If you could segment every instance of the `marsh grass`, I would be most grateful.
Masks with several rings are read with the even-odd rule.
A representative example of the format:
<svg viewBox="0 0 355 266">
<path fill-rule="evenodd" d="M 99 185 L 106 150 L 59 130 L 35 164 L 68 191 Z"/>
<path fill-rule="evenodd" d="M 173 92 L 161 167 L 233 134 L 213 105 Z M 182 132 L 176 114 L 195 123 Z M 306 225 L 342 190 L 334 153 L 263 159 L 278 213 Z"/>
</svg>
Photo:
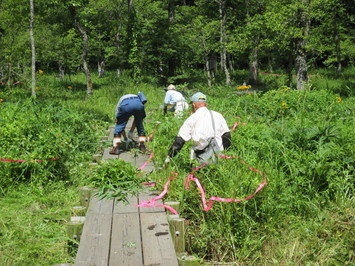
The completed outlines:
<svg viewBox="0 0 355 266">
<path fill-rule="evenodd" d="M 65 227 L 66 222 L 70 216 L 70 209 L 73 204 L 79 201 L 77 187 L 69 187 L 63 182 L 49 183 L 45 186 L 38 186 L 34 184 L 19 185 L 16 190 L 9 192 L 4 196 L 0 200 L 1 207 L 0 212 L 0 241 L 1 245 L 0 254 L 0 265 L 51 265 L 61 262 L 73 263 L 73 258 L 68 254 L 66 245 L 68 240 Z"/>
<path fill-rule="evenodd" d="M 351 74 L 345 78 L 325 74 L 306 91 L 295 91 L 273 76 L 264 81 L 267 86 L 252 94 L 237 95 L 234 88 L 221 85 L 208 89 L 200 84 L 194 86 L 183 84 L 182 89 L 189 95 L 200 90 L 207 94 L 210 109 L 218 111 L 224 115 L 230 128 L 237 121 L 241 122 L 232 133 L 233 145 L 226 155 L 241 157 L 234 160 L 223 160 L 218 164 L 207 167 L 196 173 L 205 190 L 207 198 L 211 196 L 241 198 L 249 196 L 263 179 L 261 175 L 249 170 L 242 160 L 252 167 L 267 173 L 268 185 L 252 199 L 238 203 L 215 202 L 211 211 L 205 212 L 202 208 L 200 195 L 195 185 L 191 182 L 189 191 L 184 189 L 184 180 L 191 171 L 189 142 L 168 166 L 163 164 L 167 151 L 188 113 L 180 120 L 169 114 L 164 116 L 161 107 L 165 92 L 155 84 L 133 81 L 127 78 L 117 79 L 113 73 L 109 73 L 103 78 L 94 78 L 94 96 L 90 99 L 86 98 L 84 75 L 74 75 L 63 80 L 47 75 L 41 76 L 37 100 L 29 100 L 30 91 L 25 88 L 17 88 L 9 92 L 1 88 L 1 98 L 7 98 L 6 103 L 0 104 L 2 118 L 0 156 L 11 158 L 40 159 L 60 155 L 62 159 L 54 162 L 35 163 L 29 162 L 18 164 L 0 162 L 1 172 L 0 247 L 0 265 L 51 265 L 55 263 L 70 263 L 74 260 L 67 252 L 64 221 L 69 218 L 69 208 L 78 204 L 77 188 L 88 181 L 88 164 L 98 147 L 98 140 L 113 122 L 116 103 L 122 94 L 143 91 L 147 97 L 145 126 L 148 134 L 153 134 L 153 140 L 146 145 L 155 153 L 153 159 L 156 170 L 147 177 L 156 182 L 159 191 L 175 171 L 179 176 L 171 182 L 166 200 L 177 200 L 181 202 L 181 216 L 187 219 L 187 251 L 198 256 L 208 262 L 234 262 L 242 265 L 295 264 L 350 264 L 354 263 L 354 142 L 354 99 L 343 84 L 344 79 L 351 87 Z M 323 85 L 326 78 L 331 85 Z"/>
</svg>

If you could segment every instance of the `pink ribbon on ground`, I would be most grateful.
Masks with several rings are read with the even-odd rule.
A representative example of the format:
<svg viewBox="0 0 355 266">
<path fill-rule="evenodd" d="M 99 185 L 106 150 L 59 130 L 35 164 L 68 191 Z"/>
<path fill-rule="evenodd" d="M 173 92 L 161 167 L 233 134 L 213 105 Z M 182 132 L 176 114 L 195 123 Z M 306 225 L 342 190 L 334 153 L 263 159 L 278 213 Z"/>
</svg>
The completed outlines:
<svg viewBox="0 0 355 266">
<path fill-rule="evenodd" d="M 12 84 L 9 85 L 16 85 L 20 83 L 23 83 L 19 81 L 16 82 Z M 1 81 L 0 82 L 0 83 L 6 85 L 6 83 Z"/>
<path fill-rule="evenodd" d="M 142 163 L 144 164 L 137 169 L 142 170 L 143 170 L 144 167 L 148 164 L 150 159 L 153 158 L 153 153 L 150 153 L 148 160 L 144 163 Z"/>
<path fill-rule="evenodd" d="M 162 192 L 157 196 L 151 199 L 152 200 L 144 201 L 144 200 L 140 202 L 140 204 L 134 206 L 139 207 L 163 207 L 167 209 L 174 214 L 178 214 L 177 211 L 170 206 L 162 204 L 156 205 L 156 201 L 161 199 L 166 193 L 167 195 L 169 185 L 170 185 L 171 180 L 176 179 L 176 178 L 178 174 L 176 173 L 172 173 L 176 176 L 171 176 L 164 186 L 164 188 Z"/>
<path fill-rule="evenodd" d="M 34 162 L 32 161 L 36 162 L 51 161 L 58 160 L 61 158 L 59 157 L 55 157 L 57 158 L 53 158 L 42 160 L 21 160 L 5 159 L 0 159 L 0 161 L 9 162 L 24 162 L 29 161 Z"/>
<path fill-rule="evenodd" d="M 184 182 L 185 189 L 189 189 L 189 181 L 194 181 L 199 189 L 203 206 L 204 211 L 209 211 L 213 206 L 213 201 L 224 202 L 239 202 L 251 199 L 267 184 L 266 176 L 265 173 L 251 167 L 245 162 L 241 160 L 240 162 L 246 165 L 250 170 L 263 175 L 264 179 L 259 185 L 253 194 L 245 198 L 240 199 L 215 197 L 215 196 L 210 197 L 207 204 L 205 192 L 198 178 L 194 177 L 194 173 L 202 168 L 209 163 L 205 163 L 194 169 L 192 171 L 187 177 Z M 135 207 L 164 207 L 170 211 L 174 214 L 178 214 L 175 209 L 167 205 L 156 205 L 156 201 L 161 199 L 165 195 L 168 193 L 168 188 L 170 184 L 171 180 L 176 179 L 178 174 L 174 172 L 172 173 L 176 176 L 171 176 L 164 186 L 164 190 L 157 196 L 148 201 L 140 201 L 142 202 Z M 220 155 L 219 158 L 232 159 L 240 158 L 240 157 Z M 152 183 L 144 183 L 147 185 L 152 185 Z"/>
<path fill-rule="evenodd" d="M 207 204 L 204 190 L 198 178 L 195 177 L 191 174 L 189 174 L 185 181 L 185 184 L 189 185 L 188 184 L 189 180 L 194 181 L 196 184 L 200 192 L 202 202 L 204 211 L 209 211 L 213 206 L 213 201 L 224 202 L 239 202 L 251 199 L 252 198 L 266 185 L 267 181 L 265 175 L 263 181 L 258 187 L 253 194 L 245 198 L 240 199 L 228 198 L 215 197 L 213 196 L 209 198 L 208 204 Z M 185 189 L 188 189 L 188 185 L 187 187 L 185 185 Z M 249 168 L 255 170 L 257 170 L 253 168 Z"/>
<path fill-rule="evenodd" d="M 239 199 L 229 198 L 213 197 L 215 196 L 210 197 L 207 204 L 205 192 L 198 178 L 194 177 L 194 173 L 202 168 L 209 163 L 205 163 L 192 170 L 188 175 L 184 182 L 185 190 L 189 189 L 189 181 L 194 181 L 199 189 L 203 206 L 204 211 L 209 211 L 213 206 L 213 201 L 224 202 L 239 202 L 251 199 L 267 184 L 266 174 L 256 169 L 251 167 L 245 162 L 241 160 L 240 162 L 247 165 L 248 169 L 257 173 L 263 175 L 264 179 L 259 185 L 253 194 L 245 198 Z M 170 206 L 162 204 L 156 206 L 156 201 L 161 199 L 165 195 L 168 193 L 168 188 L 170 184 L 171 180 L 176 179 L 179 173 L 172 172 L 174 176 L 171 176 L 164 186 L 163 191 L 157 196 L 147 201 L 142 201 L 135 207 L 163 207 L 167 209 L 174 214 L 178 214 L 177 211 Z M 219 155 L 220 158 L 229 159 L 240 159 L 240 157 L 232 156 Z M 148 160 L 138 169 L 141 170 L 148 164 L 149 160 L 153 157 L 153 153 L 151 153 Z M 234 131 L 235 129 L 241 122 L 237 121 L 232 127 L 231 131 Z M 155 186 L 154 181 L 149 183 L 144 183 L 144 185 L 151 186 Z M 150 139 L 154 136 L 151 134 Z M 246 123 L 242 123 L 242 125 L 246 125 Z M 241 117 L 235 117 L 239 119 Z"/>
<path fill-rule="evenodd" d="M 233 133 L 235 131 L 236 127 L 240 125 L 240 124 L 245 125 L 247 124 L 245 123 L 241 123 L 243 122 L 236 121 L 232 127 L 231 130 Z M 238 119 L 240 119 L 240 117 L 235 117 Z"/>
</svg>

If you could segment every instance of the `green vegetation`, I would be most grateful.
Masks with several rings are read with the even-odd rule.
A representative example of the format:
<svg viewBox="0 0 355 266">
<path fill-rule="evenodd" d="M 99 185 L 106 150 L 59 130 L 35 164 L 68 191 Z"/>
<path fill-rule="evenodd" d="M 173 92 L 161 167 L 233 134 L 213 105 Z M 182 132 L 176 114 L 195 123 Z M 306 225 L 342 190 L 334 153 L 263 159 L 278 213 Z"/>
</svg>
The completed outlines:
<svg viewBox="0 0 355 266">
<path fill-rule="evenodd" d="M 148 135 L 153 133 L 153 139 L 147 145 L 153 151 L 156 170 L 148 178 L 157 182 L 157 188 L 161 189 L 173 171 L 178 173 L 178 178 L 172 180 L 166 200 L 179 200 L 182 204 L 181 216 L 188 221 L 187 251 L 207 261 L 233 261 L 244 265 L 287 264 L 319 264 L 342 265 L 355 263 L 354 152 L 354 122 L 353 68 L 339 76 L 324 72 L 311 79 L 309 90 L 297 91 L 284 86 L 283 77 L 263 76 L 263 84 L 248 91 L 220 85 L 208 89 L 200 84 L 177 86 L 189 95 L 200 90 L 207 94 L 210 108 L 222 112 L 231 128 L 236 121 L 240 122 L 232 134 L 233 146 L 225 154 L 241 159 L 221 159 L 219 164 L 205 167 L 196 173 L 208 197 L 243 198 L 252 194 L 263 179 L 262 175 L 250 170 L 244 162 L 266 174 L 268 183 L 254 198 L 238 203 L 215 203 L 209 212 L 203 211 L 200 197 L 195 184 L 191 181 L 189 190 L 185 190 L 184 181 L 190 171 L 188 143 L 167 168 L 163 164 L 167 151 L 183 121 L 171 116 L 164 116 L 160 108 L 165 92 L 154 83 L 147 81 L 135 82 L 125 76 L 120 79 L 110 72 L 103 78 L 94 78 L 94 96 L 86 100 L 85 76 L 73 75 L 62 80 L 46 74 L 41 75 L 35 99 L 29 97 L 31 93 L 25 86 L 0 87 L 0 113 L 0 159 L 27 160 L 23 162 L 10 162 L 0 161 L 0 265 L 52 265 L 56 263 L 72 263 L 74 258 L 68 254 L 65 221 L 69 219 L 71 207 L 79 204 L 78 188 L 86 183 L 97 186 L 104 192 L 112 188 L 119 193 L 118 181 L 128 181 L 125 188 L 135 192 L 141 179 L 136 174 L 136 170 L 119 160 L 103 164 L 90 176 L 88 170 L 91 157 L 98 149 L 99 139 L 114 121 L 114 110 L 117 101 L 122 94 L 143 91 L 148 99 L 146 107 L 147 117 L 145 124 Z M 233 73 L 237 80 L 242 80 L 243 72 Z"/>
<path fill-rule="evenodd" d="M 137 195 L 142 187 L 141 185 L 144 180 L 137 169 L 132 165 L 122 160 L 107 160 L 99 163 L 97 167 L 93 171 L 91 175 L 88 180 L 89 185 L 99 189 L 99 193 L 98 194 L 99 198 L 115 198 L 120 201 L 127 202 L 127 196 L 131 194 Z"/>
</svg>

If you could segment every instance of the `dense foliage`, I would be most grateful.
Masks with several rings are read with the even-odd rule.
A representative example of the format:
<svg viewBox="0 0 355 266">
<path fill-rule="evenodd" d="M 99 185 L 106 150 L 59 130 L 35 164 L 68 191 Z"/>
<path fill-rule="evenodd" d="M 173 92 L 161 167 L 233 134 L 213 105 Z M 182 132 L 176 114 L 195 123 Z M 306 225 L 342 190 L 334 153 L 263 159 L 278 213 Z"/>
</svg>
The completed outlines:
<svg viewBox="0 0 355 266">
<path fill-rule="evenodd" d="M 142 189 L 141 183 L 145 180 L 139 173 L 135 166 L 128 163 L 123 160 L 110 160 L 106 161 L 99 162 L 99 165 L 94 168 L 87 181 L 88 185 L 98 189 L 98 198 L 113 198 L 124 203 L 128 203 L 128 195 L 137 195 Z"/>
<path fill-rule="evenodd" d="M 73 257 L 67 253 L 65 223 L 70 215 L 70 207 L 79 204 L 78 187 L 92 183 L 104 192 L 111 189 L 121 192 L 119 185 L 122 181 L 133 194 L 140 180 L 133 168 L 119 160 L 102 164 L 92 174 L 88 171 L 91 158 L 100 144 L 100 137 L 114 121 L 114 111 L 117 100 L 122 94 L 143 91 L 148 99 L 145 125 L 148 134 L 153 134 L 152 141 L 146 145 L 153 151 L 156 170 L 147 177 L 157 182 L 157 190 L 161 189 L 173 171 L 178 173 L 178 178 L 172 180 L 166 200 L 177 200 L 182 203 L 180 216 L 187 220 L 187 251 L 206 261 L 231 261 L 246 265 L 285 264 L 354 264 L 354 185 L 354 97 L 352 93 L 353 70 L 349 69 L 341 77 L 325 71 L 312 78 L 309 90 L 300 91 L 284 86 L 284 76 L 265 76 L 262 87 L 225 86 L 219 85 L 209 89 L 199 83 L 194 86 L 177 85 L 188 96 L 199 90 L 207 94 L 209 107 L 223 114 L 230 127 L 239 122 L 232 134 L 233 146 L 224 154 L 239 157 L 234 159 L 221 159 L 219 163 L 199 170 L 196 174 L 205 190 L 207 197 L 243 198 L 252 194 L 263 179 L 262 175 L 250 170 L 249 166 L 266 173 L 268 183 L 253 199 L 238 203 L 214 203 L 212 209 L 206 212 L 202 209 L 200 194 L 192 181 L 189 190 L 185 190 L 184 181 L 191 169 L 188 143 L 169 166 L 163 165 L 167 151 L 183 121 L 170 115 L 164 116 L 160 108 L 165 92 L 154 83 L 140 82 L 127 78 L 119 78 L 109 72 L 104 78 L 95 78 L 94 97 L 85 99 L 84 75 L 75 75 L 61 79 L 43 73 L 39 81 L 36 99 L 30 98 L 30 90 L 20 84 L 12 87 L 0 86 L 1 112 L 0 159 L 27 160 L 23 162 L 0 161 L 1 172 L 0 225 L 0 265 L 49 265 L 73 262 Z M 243 80 L 245 71 L 233 73 L 237 80 Z"/>
<path fill-rule="evenodd" d="M 97 69 L 101 75 L 106 70 L 114 70 L 120 73 L 127 71 L 134 79 L 151 74 L 161 84 L 190 82 L 194 79 L 201 79 L 214 83 L 223 80 L 228 84 L 234 79 L 230 76 L 235 69 L 251 69 L 246 81 L 257 82 L 255 75 L 260 71 L 279 71 L 291 73 L 297 66 L 297 55 L 302 53 L 309 67 L 315 68 L 326 67 L 337 69 L 340 73 L 345 67 L 354 65 L 354 3 L 350 0 L 275 0 L 271 1 L 259 0 L 188 0 L 137 0 L 133 1 L 117 0 L 35 0 L 34 31 L 37 70 L 56 73 L 60 76 L 77 72 L 83 64 L 82 57 L 91 69 Z M 0 7 L 0 80 L 10 85 L 19 80 L 26 83 L 30 81 L 29 69 L 31 61 L 31 51 L 29 43 L 29 3 L 18 0 L 1 0 Z M 195 70 L 204 70 L 208 73 L 206 77 L 197 76 Z M 88 48 L 83 44 L 86 39 Z"/>
<path fill-rule="evenodd" d="M 179 180 L 173 180 L 168 198 L 180 201 L 183 207 L 182 216 L 187 218 L 190 224 L 188 231 L 189 239 L 189 251 L 207 260 L 219 261 L 230 260 L 252 262 L 285 264 L 289 263 L 304 264 L 317 262 L 322 264 L 324 254 L 328 252 L 327 263 L 343 263 L 354 262 L 353 247 L 354 232 L 351 228 L 354 222 L 353 196 L 355 187 L 354 176 L 354 138 L 353 129 L 354 119 L 354 97 L 343 99 L 337 94 L 324 90 L 299 91 L 284 87 L 263 93 L 249 93 L 238 95 L 223 88 L 215 89 L 209 100 L 211 109 L 217 110 L 224 114 L 231 127 L 235 121 L 239 121 L 236 131 L 232 133 L 233 146 L 225 155 L 241 157 L 239 159 L 221 160 L 217 166 L 211 166 L 196 173 L 207 194 L 207 199 L 213 196 L 227 198 L 243 198 L 252 194 L 263 180 L 262 176 L 248 169 L 244 162 L 257 169 L 266 173 L 268 177 L 268 183 L 264 190 L 251 200 L 237 204 L 233 203 L 214 203 L 213 209 L 208 212 L 203 211 L 200 196 L 195 185 L 190 183 L 193 188 L 184 191 L 184 180 L 189 172 L 189 148 L 184 149 L 174 161 L 174 165 L 171 170 L 179 172 Z M 167 150 L 160 147 L 169 145 L 181 122 L 160 117 L 162 123 L 157 129 L 155 143 L 156 165 L 161 165 Z M 293 247 L 297 250 L 295 256 L 291 255 Z M 288 238 L 289 230 L 295 239 Z M 338 236 L 329 232 L 336 229 Z"/>
</svg>

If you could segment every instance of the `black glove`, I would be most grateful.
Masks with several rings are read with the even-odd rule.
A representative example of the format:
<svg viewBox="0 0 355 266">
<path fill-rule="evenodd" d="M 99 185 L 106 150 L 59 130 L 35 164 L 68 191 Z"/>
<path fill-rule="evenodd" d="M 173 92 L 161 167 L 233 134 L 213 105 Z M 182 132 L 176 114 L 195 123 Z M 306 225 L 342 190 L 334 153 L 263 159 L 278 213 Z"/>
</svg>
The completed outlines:
<svg viewBox="0 0 355 266">
<path fill-rule="evenodd" d="M 176 137 L 175 141 L 174 142 L 170 148 L 168 152 L 168 156 L 172 158 L 173 157 L 177 155 L 180 150 L 181 150 L 185 143 L 185 141 L 180 137 Z"/>
<path fill-rule="evenodd" d="M 231 133 L 229 132 L 227 132 L 222 135 L 222 141 L 223 147 L 226 151 L 231 145 Z"/>
</svg>

